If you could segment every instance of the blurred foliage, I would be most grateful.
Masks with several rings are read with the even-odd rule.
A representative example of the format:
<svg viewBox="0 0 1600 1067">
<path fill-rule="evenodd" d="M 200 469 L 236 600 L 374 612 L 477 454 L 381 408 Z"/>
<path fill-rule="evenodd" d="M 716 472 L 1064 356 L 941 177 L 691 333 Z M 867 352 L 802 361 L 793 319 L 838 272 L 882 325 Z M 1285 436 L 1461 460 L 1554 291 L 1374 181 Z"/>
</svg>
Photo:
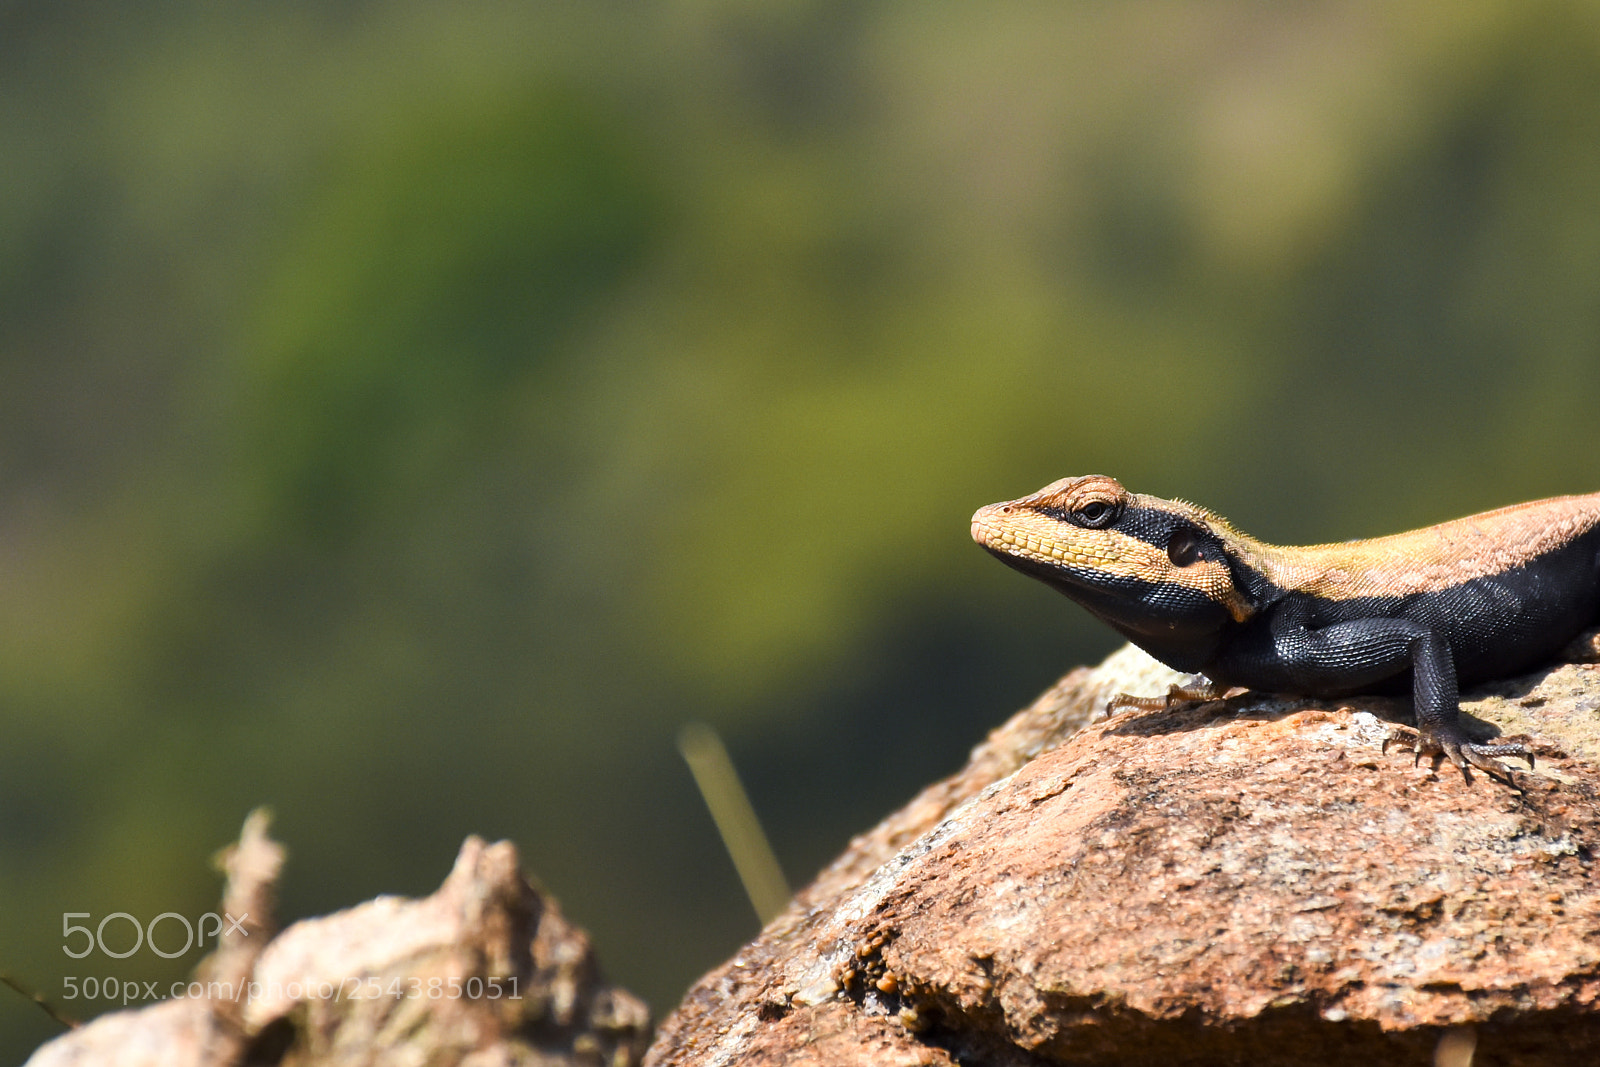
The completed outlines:
<svg viewBox="0 0 1600 1067">
<path fill-rule="evenodd" d="M 194 959 L 63 957 L 61 913 L 201 914 L 218 890 L 203 861 L 259 802 L 274 805 L 290 855 L 283 908 L 289 917 L 437 885 L 465 833 L 507 836 L 596 939 L 614 977 L 663 1009 L 755 925 L 671 740 L 686 719 L 717 722 L 797 883 L 1061 672 L 1113 645 L 1080 612 L 987 560 L 966 538 L 970 511 L 1070 473 L 1108 472 L 1140 490 L 1201 500 L 1267 539 L 1326 540 L 1381 533 L 1539 495 L 1599 488 L 1600 304 L 1600 7 L 1590 3 L 1181 3 L 956 5 L 859 0 L 662 4 L 168 3 L 130 7 L 85 1 L 0 9 L 0 963 L 82 1017 L 111 1005 L 60 1002 L 64 975 L 171 980 Z M 21 998 L 0 999 L 0 1053 L 19 1057 L 52 1027 Z"/>
</svg>

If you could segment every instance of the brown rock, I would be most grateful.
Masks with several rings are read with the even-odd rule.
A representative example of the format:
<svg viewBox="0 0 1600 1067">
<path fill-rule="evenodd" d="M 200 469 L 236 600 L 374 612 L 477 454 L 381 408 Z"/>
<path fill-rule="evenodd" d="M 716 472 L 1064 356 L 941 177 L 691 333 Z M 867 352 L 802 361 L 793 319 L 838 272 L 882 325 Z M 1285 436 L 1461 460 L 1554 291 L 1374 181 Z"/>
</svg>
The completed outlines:
<svg viewBox="0 0 1600 1067">
<path fill-rule="evenodd" d="M 773 1063 L 1162 1064 L 1430 1063 L 1565 1064 L 1600 1062 L 1600 882 L 1592 862 L 1600 837 L 1600 776 L 1584 756 L 1600 702 L 1600 672 L 1573 664 L 1492 688 L 1466 709 L 1487 720 L 1514 704 L 1541 733 L 1539 772 L 1519 772 L 1520 788 L 1414 765 L 1410 752 L 1380 750 L 1388 729 L 1371 712 L 1405 710 L 1403 701 L 1312 702 L 1247 695 L 1163 713 L 1126 713 L 1057 744 L 1115 690 L 1159 694 L 1168 680 L 1126 649 L 1094 671 L 1076 671 L 978 747 L 969 766 L 860 838 L 754 942 L 700 982 L 665 1024 L 645 1060 L 651 1066 Z"/>
</svg>

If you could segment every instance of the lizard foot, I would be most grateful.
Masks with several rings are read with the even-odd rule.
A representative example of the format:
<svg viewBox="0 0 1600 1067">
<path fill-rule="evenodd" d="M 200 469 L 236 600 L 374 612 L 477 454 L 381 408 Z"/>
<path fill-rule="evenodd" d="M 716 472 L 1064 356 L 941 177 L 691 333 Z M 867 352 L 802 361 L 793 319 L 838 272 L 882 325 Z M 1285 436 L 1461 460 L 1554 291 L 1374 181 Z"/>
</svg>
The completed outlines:
<svg viewBox="0 0 1600 1067">
<path fill-rule="evenodd" d="M 1494 756 L 1516 756 L 1526 759 L 1531 770 L 1535 765 L 1534 752 L 1521 742 L 1490 744 L 1471 742 L 1461 735 L 1443 736 L 1400 725 L 1392 725 L 1390 734 L 1383 741 L 1381 750 L 1386 753 L 1391 742 L 1409 746 L 1415 754 L 1414 765 L 1426 757 L 1431 757 L 1435 771 L 1442 759 L 1447 758 L 1460 769 L 1469 784 L 1471 780 L 1470 767 L 1476 767 L 1493 777 L 1515 785 L 1514 773 Z"/>
<path fill-rule="evenodd" d="M 1104 716 L 1109 717 L 1124 708 L 1151 711 L 1167 711 L 1177 704 L 1191 702 L 1205 702 L 1221 699 L 1229 691 L 1229 687 L 1209 682 L 1201 676 L 1196 676 L 1192 683 L 1171 685 L 1165 695 L 1160 697 L 1139 697 L 1124 693 L 1115 694 L 1106 704 Z"/>
</svg>

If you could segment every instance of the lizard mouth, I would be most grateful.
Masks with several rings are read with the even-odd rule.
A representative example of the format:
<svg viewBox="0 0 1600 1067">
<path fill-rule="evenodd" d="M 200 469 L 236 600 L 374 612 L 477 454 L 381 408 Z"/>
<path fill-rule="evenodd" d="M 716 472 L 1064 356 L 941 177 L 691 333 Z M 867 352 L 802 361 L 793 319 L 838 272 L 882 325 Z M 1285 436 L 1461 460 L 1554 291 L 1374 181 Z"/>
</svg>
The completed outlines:
<svg viewBox="0 0 1600 1067">
<path fill-rule="evenodd" d="M 1031 514 L 1006 505 L 991 505 L 974 514 L 971 526 L 973 540 L 1005 565 L 1072 597 L 1081 596 L 1085 580 L 1096 574 L 1095 563 L 1098 557 L 1063 544 L 1057 540 L 1006 521 Z"/>
<path fill-rule="evenodd" d="M 971 521 L 971 534 L 974 541 L 997 556 L 1027 561 L 1047 568 L 1076 566 L 1089 567 L 1104 566 L 1112 561 L 1108 558 L 1079 546 L 1071 545 L 1037 532 L 1025 529 L 1021 523 L 1004 521 L 1015 516 L 1028 516 L 1032 513 L 1007 504 L 985 506 L 975 513 Z"/>
</svg>

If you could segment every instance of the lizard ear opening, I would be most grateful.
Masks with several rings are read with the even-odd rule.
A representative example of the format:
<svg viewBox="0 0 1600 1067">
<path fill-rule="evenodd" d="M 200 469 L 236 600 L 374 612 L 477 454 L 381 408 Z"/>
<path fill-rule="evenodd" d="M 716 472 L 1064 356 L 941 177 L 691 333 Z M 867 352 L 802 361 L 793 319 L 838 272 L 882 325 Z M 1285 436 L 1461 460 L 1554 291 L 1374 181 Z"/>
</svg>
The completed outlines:
<svg viewBox="0 0 1600 1067">
<path fill-rule="evenodd" d="M 1204 558 L 1203 544 L 1195 532 L 1187 527 L 1178 527 L 1171 536 L 1168 546 L 1168 558 L 1174 566 L 1187 567 Z"/>
</svg>

